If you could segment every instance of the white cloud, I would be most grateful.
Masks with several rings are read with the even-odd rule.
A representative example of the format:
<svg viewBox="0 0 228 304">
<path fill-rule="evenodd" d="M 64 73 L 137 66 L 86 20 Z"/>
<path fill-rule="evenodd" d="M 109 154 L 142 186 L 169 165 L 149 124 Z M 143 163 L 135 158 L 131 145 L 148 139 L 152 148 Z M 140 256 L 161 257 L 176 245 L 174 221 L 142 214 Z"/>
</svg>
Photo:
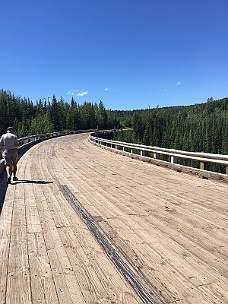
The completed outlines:
<svg viewBox="0 0 228 304">
<path fill-rule="evenodd" d="M 180 80 L 179 83 L 178 81 L 175 85 L 177 86 L 181 84 Z"/>
<path fill-rule="evenodd" d="M 84 91 L 80 93 L 78 93 L 75 95 L 81 97 L 89 94 L 89 92 L 88 91 Z"/>
<path fill-rule="evenodd" d="M 107 87 L 106 86 L 104 90 L 105 92 L 109 91 L 109 88 Z"/>
<path fill-rule="evenodd" d="M 70 90 L 67 92 L 67 96 L 68 95 L 74 96 L 75 94 L 75 90 Z"/>
<path fill-rule="evenodd" d="M 66 95 L 77 96 L 81 97 L 89 94 L 89 92 L 87 91 L 83 91 L 79 92 L 79 90 L 70 90 L 66 93 L 68 94 Z"/>
</svg>

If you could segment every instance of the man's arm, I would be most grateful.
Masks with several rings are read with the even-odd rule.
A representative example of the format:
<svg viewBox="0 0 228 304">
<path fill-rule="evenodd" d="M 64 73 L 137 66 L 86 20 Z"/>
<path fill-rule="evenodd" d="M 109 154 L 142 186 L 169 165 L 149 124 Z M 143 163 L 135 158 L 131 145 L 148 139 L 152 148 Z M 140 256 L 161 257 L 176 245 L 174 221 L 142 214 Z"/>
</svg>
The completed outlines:
<svg viewBox="0 0 228 304">
<path fill-rule="evenodd" d="M 19 148 L 20 144 L 17 137 L 16 136 L 14 143 L 17 148 L 18 146 Z"/>
<path fill-rule="evenodd" d="M 0 141 L 0 146 L 4 146 L 3 136 L 2 138 L 1 136 Z"/>
</svg>

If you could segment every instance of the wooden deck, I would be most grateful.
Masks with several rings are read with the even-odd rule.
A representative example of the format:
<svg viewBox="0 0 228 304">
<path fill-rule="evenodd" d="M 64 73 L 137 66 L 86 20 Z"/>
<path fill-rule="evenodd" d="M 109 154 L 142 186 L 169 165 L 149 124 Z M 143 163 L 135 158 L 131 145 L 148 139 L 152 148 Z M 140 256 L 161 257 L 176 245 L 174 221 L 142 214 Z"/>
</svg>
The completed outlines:
<svg viewBox="0 0 228 304">
<path fill-rule="evenodd" d="M 128 158 L 99 148 L 89 143 L 86 134 L 78 134 L 47 140 L 31 148 L 19 161 L 18 182 L 13 182 L 8 187 L 0 219 L 0 304 L 45 303 L 61 304 L 100 303 L 151 303 L 158 304 L 163 303 L 224 304 L 228 303 L 228 184 L 199 178 Z"/>
</svg>

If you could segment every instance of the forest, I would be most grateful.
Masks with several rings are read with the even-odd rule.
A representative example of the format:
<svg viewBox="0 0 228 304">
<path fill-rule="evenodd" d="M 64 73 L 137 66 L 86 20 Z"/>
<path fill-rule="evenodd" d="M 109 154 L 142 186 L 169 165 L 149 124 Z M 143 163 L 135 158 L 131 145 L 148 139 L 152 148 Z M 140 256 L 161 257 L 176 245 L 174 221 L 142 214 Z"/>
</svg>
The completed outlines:
<svg viewBox="0 0 228 304">
<path fill-rule="evenodd" d="M 61 98 L 58 102 L 54 94 L 51 101 L 40 100 L 35 104 L 28 98 L 15 97 L 11 92 L 0 90 L 0 135 L 5 133 L 7 126 L 13 126 L 17 131 L 18 138 L 30 135 L 46 133 L 58 131 L 69 131 L 95 129 L 104 130 L 109 130 L 113 129 L 117 130 L 113 139 L 127 142 L 138 143 L 154 146 L 196 152 L 200 152 L 220 154 L 228 155 L 228 98 L 215 100 L 211 97 L 205 103 L 186 106 L 178 106 L 140 110 L 120 111 L 107 110 L 101 100 L 98 104 L 93 104 L 85 101 L 82 105 L 77 104 L 73 97 L 70 103 L 66 102 Z M 216 171 L 224 170 L 217 166 Z"/>
<path fill-rule="evenodd" d="M 140 143 L 147 145 L 197 152 L 213 153 L 218 154 L 228 154 L 228 98 L 217 100 L 213 100 L 213 98 L 209 98 L 207 102 L 205 103 L 188 106 L 178 106 L 134 111 L 130 112 L 121 112 L 117 113 L 117 116 L 125 126 L 132 128 L 127 131 L 121 131 L 117 133 L 116 139 L 127 142 Z"/>
<path fill-rule="evenodd" d="M 117 132 L 115 138 L 116 140 L 135 143 L 139 143 L 147 145 L 188 151 L 221 154 L 228 155 L 228 98 L 217 100 L 213 100 L 213 98 L 208 98 L 207 102 L 201 104 L 197 104 L 189 106 L 178 106 L 134 111 L 130 112 L 120 112 L 116 115 L 126 127 L 131 127 L 131 129 Z M 224 166 L 210 164 L 207 169 L 219 172 L 224 173 Z M 189 165 L 195 167 L 199 166 L 196 162 L 192 161 L 184 160 L 180 162 L 185 165 Z"/>
<path fill-rule="evenodd" d="M 100 129 L 118 129 L 120 125 L 115 112 L 110 110 L 106 110 L 102 101 L 97 104 L 93 104 L 89 102 L 85 102 L 81 105 L 77 104 L 72 97 L 70 104 L 61 98 L 58 102 L 54 94 L 51 101 L 41 100 L 41 99 L 35 104 L 28 98 L 15 97 L 13 93 L 2 90 L 0 92 L 0 134 L 5 133 L 8 126 L 12 126 L 16 129 L 18 138 L 30 135 L 55 132 L 56 131 L 70 131 L 77 130 Z"/>
</svg>

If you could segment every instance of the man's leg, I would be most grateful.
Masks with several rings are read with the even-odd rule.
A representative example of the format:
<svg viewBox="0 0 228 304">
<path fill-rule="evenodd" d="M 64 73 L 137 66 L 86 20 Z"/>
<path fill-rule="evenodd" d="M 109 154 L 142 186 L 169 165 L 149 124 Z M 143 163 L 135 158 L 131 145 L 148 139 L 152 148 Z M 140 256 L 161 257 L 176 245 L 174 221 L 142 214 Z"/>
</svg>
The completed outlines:
<svg viewBox="0 0 228 304">
<path fill-rule="evenodd" d="M 10 165 L 11 161 L 9 157 L 5 155 L 4 154 L 4 159 L 6 168 L 7 178 L 7 183 L 10 183 L 11 181 L 11 167 Z"/>
<path fill-rule="evenodd" d="M 10 166 L 8 165 L 6 165 L 7 179 L 10 175 Z"/>
<path fill-rule="evenodd" d="M 17 165 L 13 164 L 12 167 L 12 172 L 14 178 L 16 175 L 17 169 Z"/>
<path fill-rule="evenodd" d="M 16 177 L 17 170 L 18 154 L 16 151 L 12 157 L 12 168 L 13 180 L 16 181 L 19 179 Z"/>
</svg>

